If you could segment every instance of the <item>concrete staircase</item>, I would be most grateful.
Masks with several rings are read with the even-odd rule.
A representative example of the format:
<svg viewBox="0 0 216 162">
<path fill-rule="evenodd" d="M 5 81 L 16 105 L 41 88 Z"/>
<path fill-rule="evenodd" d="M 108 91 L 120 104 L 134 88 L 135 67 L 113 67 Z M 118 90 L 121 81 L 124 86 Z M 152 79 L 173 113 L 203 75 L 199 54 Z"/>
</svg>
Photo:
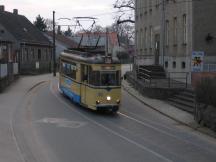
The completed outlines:
<svg viewBox="0 0 216 162">
<path fill-rule="evenodd" d="M 185 90 L 177 94 L 170 98 L 168 98 L 168 102 L 172 105 L 176 107 L 192 114 L 194 113 L 194 107 L 195 103 L 194 103 L 195 98 L 195 94 L 194 94 L 193 90 L 189 89 L 185 89 Z"/>
</svg>

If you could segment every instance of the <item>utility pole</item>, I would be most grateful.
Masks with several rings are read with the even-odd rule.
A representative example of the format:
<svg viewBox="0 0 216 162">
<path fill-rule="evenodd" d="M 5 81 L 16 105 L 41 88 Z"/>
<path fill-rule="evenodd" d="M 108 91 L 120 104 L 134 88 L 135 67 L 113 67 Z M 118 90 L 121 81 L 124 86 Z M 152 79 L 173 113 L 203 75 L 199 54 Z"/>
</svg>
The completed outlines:
<svg viewBox="0 0 216 162">
<path fill-rule="evenodd" d="M 56 50 L 55 35 L 55 11 L 53 11 L 53 75 L 55 78 L 56 74 Z"/>
<path fill-rule="evenodd" d="M 162 18 L 161 22 L 162 30 L 161 28 L 162 41 L 161 60 L 162 65 L 164 68 L 164 60 L 165 52 L 165 48 L 166 34 L 165 36 L 166 32 L 166 0 L 162 0 Z"/>
<path fill-rule="evenodd" d="M 106 55 L 105 53 L 106 57 L 109 55 L 109 43 L 108 32 L 108 28 L 106 28 Z"/>
</svg>

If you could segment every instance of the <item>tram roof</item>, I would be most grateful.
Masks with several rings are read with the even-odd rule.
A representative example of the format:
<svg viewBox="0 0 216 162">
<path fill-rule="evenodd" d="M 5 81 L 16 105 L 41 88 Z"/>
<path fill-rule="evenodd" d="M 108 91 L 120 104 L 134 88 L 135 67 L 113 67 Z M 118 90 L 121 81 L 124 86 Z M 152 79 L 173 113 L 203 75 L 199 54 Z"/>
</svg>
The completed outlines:
<svg viewBox="0 0 216 162">
<path fill-rule="evenodd" d="M 105 56 L 100 54 L 95 54 L 88 52 L 84 52 L 73 50 L 67 50 L 63 52 L 62 52 L 60 56 L 62 58 L 64 58 L 74 60 L 80 62 L 92 64 L 106 64 L 105 60 Z M 116 57 L 112 57 L 112 61 L 111 64 L 120 64 L 120 62 L 118 58 Z"/>
</svg>

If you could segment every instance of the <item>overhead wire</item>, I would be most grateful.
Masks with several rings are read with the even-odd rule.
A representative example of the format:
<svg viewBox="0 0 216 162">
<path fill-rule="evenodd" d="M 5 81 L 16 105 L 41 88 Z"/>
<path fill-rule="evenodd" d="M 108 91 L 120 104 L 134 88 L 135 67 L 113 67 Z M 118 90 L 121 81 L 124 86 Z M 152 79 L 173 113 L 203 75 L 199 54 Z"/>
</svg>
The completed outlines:
<svg viewBox="0 0 216 162">
<path fill-rule="evenodd" d="M 120 9 L 117 11 L 109 12 L 99 13 L 101 14 L 88 15 L 88 17 L 98 17 L 106 15 L 121 13 L 126 12 L 130 12 L 135 11 L 135 9 Z M 201 2 L 204 0 L 167 0 L 167 5 L 172 5 L 186 3 Z M 146 9 L 149 9 L 153 7 L 160 6 L 164 3 L 162 2 L 161 2 L 157 4 L 146 5 L 148 6 L 137 7 L 133 6 L 137 9 L 136 10 Z M 78 23 L 76 19 L 76 24 L 78 25 L 74 28 L 77 28 L 77 26 L 81 29 L 82 27 L 82 30 L 86 31 L 80 23 L 78 20 Z M 59 14 L 63 16 L 64 17 L 65 17 L 62 13 L 57 11 L 58 13 Z M 92 28 L 92 27 L 93 26 L 89 27 Z"/>
</svg>

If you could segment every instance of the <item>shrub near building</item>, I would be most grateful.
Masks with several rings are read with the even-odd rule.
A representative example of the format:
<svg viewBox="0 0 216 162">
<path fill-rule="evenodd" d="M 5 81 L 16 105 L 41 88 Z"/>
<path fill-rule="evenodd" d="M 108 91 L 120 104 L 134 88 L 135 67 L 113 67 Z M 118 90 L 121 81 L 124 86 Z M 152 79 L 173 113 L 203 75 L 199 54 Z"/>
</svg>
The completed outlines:
<svg viewBox="0 0 216 162">
<path fill-rule="evenodd" d="M 196 91 L 195 89 L 196 95 L 196 102 L 200 104 L 197 105 L 204 105 L 198 108 L 201 113 L 201 117 L 199 122 L 201 122 L 206 126 L 216 131 L 216 78 L 205 78 L 200 81 L 200 82 L 196 87 Z"/>
</svg>

